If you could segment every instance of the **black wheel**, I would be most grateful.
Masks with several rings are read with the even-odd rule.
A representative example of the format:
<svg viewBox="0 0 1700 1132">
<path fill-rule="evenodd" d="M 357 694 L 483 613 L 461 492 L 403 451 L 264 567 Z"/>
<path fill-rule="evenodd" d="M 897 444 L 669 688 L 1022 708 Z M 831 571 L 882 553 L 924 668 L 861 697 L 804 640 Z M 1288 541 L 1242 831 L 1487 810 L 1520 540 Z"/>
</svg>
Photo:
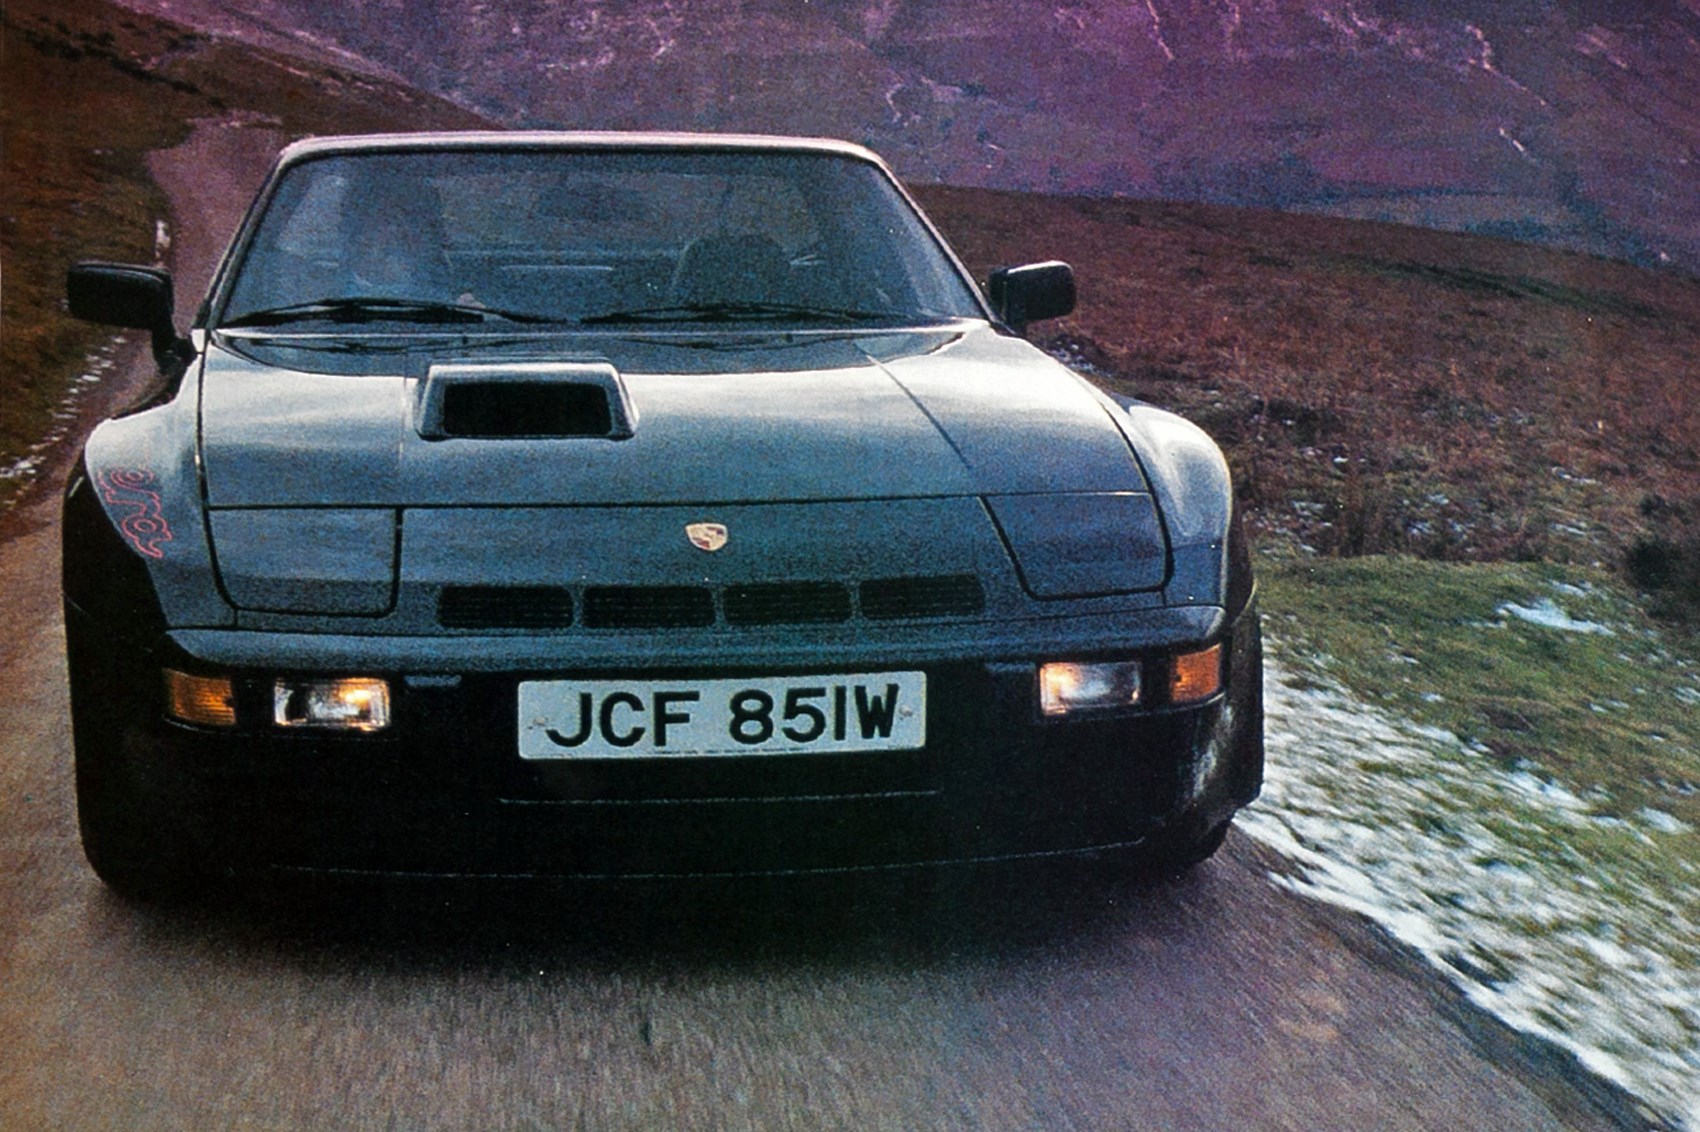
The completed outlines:
<svg viewBox="0 0 1700 1132">
<path fill-rule="evenodd" d="M 76 787 L 79 830 L 84 853 L 93 870 L 107 886 L 126 898 L 151 902 L 173 901 L 188 895 L 197 877 L 188 863 L 187 847 L 178 839 L 150 825 L 138 807 L 122 769 L 105 751 L 92 757 L 80 742 L 76 758 Z"/>
<path fill-rule="evenodd" d="M 186 895 L 199 878 L 191 845 L 159 812 L 130 755 L 140 738 L 128 729 L 135 721 L 159 710 L 157 704 L 143 692 L 132 645 L 67 602 L 65 609 L 67 667 L 69 671 L 72 740 L 78 823 L 84 854 L 96 875 L 117 894 L 136 900 L 165 901 Z"/>
<path fill-rule="evenodd" d="M 1233 821 L 1229 817 L 1200 835 L 1187 836 L 1178 833 L 1161 836 L 1149 849 L 1146 859 L 1149 869 L 1160 876 L 1177 877 L 1185 874 L 1214 855 L 1224 842 Z"/>
</svg>

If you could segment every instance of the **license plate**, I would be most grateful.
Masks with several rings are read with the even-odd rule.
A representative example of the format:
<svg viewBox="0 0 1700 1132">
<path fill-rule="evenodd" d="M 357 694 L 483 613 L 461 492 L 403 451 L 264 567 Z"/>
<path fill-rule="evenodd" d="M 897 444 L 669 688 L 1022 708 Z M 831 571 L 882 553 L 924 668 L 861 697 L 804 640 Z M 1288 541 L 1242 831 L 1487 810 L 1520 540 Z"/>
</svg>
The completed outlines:
<svg viewBox="0 0 1700 1132">
<path fill-rule="evenodd" d="M 926 740 L 926 673 L 910 672 L 674 681 L 617 680 L 609 681 L 543 680 L 521 682 L 518 691 L 519 756 L 533 760 L 624 757 L 708 756 L 854 752 L 920 749 Z"/>
</svg>

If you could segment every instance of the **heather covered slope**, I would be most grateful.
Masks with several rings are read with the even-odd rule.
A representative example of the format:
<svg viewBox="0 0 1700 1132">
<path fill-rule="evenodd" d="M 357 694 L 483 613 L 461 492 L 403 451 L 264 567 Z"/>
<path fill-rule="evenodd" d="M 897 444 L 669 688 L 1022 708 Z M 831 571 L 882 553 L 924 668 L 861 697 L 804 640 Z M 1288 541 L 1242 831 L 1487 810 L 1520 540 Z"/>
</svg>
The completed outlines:
<svg viewBox="0 0 1700 1132">
<path fill-rule="evenodd" d="M 998 264 L 1054 256 L 1076 263 L 1083 300 L 1074 318 L 1037 329 L 1055 348 L 1093 366 L 1124 390 L 1189 412 L 1228 446 L 1256 522 L 1325 552 L 1407 551 L 1441 559 L 1547 558 L 1618 563 L 1639 538 L 1680 535 L 1700 489 L 1700 423 L 1693 375 L 1700 370 L 1700 281 L 1516 243 L 1399 227 L 1221 207 L 925 187 L 922 198 L 979 275 Z M 63 388 L 100 332 L 65 318 L 59 308 L 64 266 L 79 255 L 152 260 L 164 207 L 142 173 L 142 154 L 175 142 L 196 117 L 239 113 L 282 140 L 309 132 L 472 125 L 474 116 L 366 71 L 337 67 L 334 50 L 297 42 L 295 59 L 84 0 L 68 7 L 24 0 L 7 8 L 4 210 L 6 396 L 0 403 L 0 442 L 8 465 L 40 436 Z M 896 5 L 891 20 L 916 23 L 918 10 Z"/>
<path fill-rule="evenodd" d="M 200 27 L 299 50 L 345 49 L 508 124 L 558 127 L 712 129 L 824 134 L 868 141 L 912 180 L 1045 192 L 1204 200 L 1510 234 L 1563 246 L 1700 270 L 1700 13 L 1690 0 L 1566 0 L 999 0 L 614 0 L 558 5 L 525 0 L 348 0 L 124 0 Z"/>
<path fill-rule="evenodd" d="M 1074 262 L 1082 299 L 1074 318 L 1036 328 L 1055 349 L 1090 365 L 1121 390 L 1183 411 L 1210 429 L 1231 453 L 1243 494 L 1263 530 L 1287 532 L 1324 553 L 1406 552 L 1439 559 L 1543 559 L 1618 562 L 1637 539 L 1680 527 L 1700 485 L 1700 280 L 1517 243 L 1374 224 L 1208 206 L 1053 198 L 928 187 L 920 195 L 974 268 L 1053 256 Z"/>
</svg>

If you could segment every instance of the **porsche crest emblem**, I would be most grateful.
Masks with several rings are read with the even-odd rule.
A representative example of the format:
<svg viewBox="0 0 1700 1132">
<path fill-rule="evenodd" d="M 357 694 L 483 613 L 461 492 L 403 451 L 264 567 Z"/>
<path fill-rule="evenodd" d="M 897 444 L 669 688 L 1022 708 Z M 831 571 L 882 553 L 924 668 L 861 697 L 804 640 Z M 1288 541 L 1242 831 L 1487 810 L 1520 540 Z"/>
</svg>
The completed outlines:
<svg viewBox="0 0 1700 1132">
<path fill-rule="evenodd" d="M 727 527 L 723 524 L 711 522 L 699 522 L 686 525 L 685 530 L 688 538 L 693 545 L 706 552 L 717 551 L 726 545 L 729 535 Z"/>
</svg>

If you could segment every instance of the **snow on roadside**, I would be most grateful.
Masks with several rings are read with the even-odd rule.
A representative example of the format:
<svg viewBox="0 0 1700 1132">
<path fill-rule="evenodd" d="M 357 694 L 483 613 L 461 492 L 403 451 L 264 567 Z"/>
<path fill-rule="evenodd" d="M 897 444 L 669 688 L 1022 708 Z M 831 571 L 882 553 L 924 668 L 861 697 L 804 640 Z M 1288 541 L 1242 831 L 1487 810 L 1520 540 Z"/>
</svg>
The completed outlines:
<svg viewBox="0 0 1700 1132">
<path fill-rule="evenodd" d="M 4 508 L 9 508 L 48 462 L 53 450 L 68 439 L 80 418 L 84 401 L 115 369 L 122 339 L 113 337 L 97 348 L 85 361 L 79 374 L 72 382 L 52 414 L 47 432 L 20 456 L 0 468 L 0 494 L 6 498 Z"/>
<path fill-rule="evenodd" d="M 1282 665 L 1274 642 L 1266 674 L 1269 765 L 1264 797 L 1240 817 L 1244 829 L 1297 864 L 1297 876 L 1275 878 L 1290 890 L 1365 914 L 1438 967 L 1478 1005 L 1518 1029 L 1541 1036 L 1573 1052 L 1588 1069 L 1626 1089 L 1680 1127 L 1700 1132 L 1700 927 L 1694 918 L 1700 899 L 1700 834 L 1665 814 L 1645 813 L 1626 819 L 1596 814 L 1587 800 L 1523 767 L 1510 769 L 1448 732 L 1400 721 L 1338 688 L 1293 677 Z"/>
</svg>

